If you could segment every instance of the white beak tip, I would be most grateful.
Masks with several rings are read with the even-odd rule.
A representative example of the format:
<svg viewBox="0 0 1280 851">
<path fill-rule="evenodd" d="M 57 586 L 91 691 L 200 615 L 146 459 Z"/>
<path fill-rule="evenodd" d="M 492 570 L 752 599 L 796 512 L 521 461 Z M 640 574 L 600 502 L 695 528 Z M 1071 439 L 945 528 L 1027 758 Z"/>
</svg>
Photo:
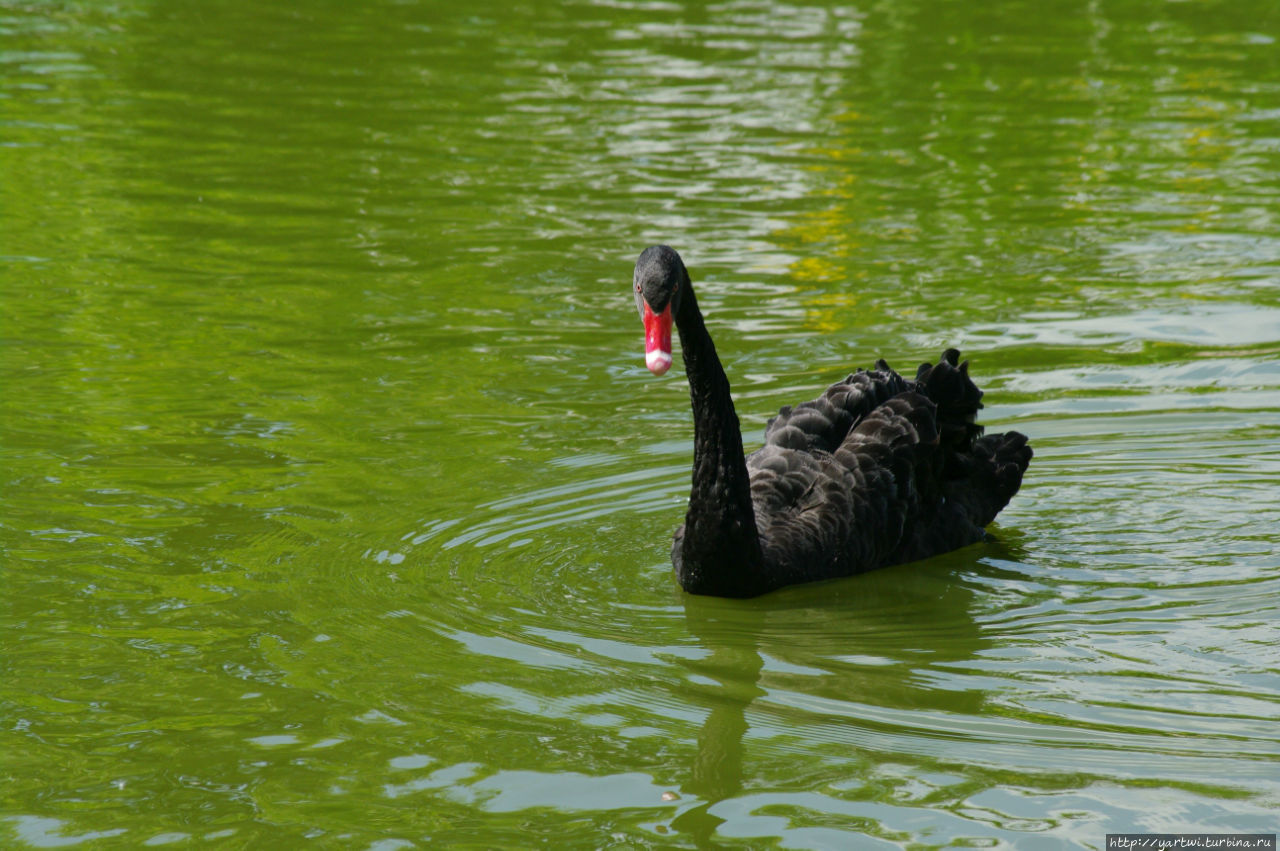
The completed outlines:
<svg viewBox="0 0 1280 851">
<path fill-rule="evenodd" d="M 673 362 L 673 358 L 671 353 L 662 351 L 658 348 L 650 351 L 646 352 L 646 367 L 655 375 L 663 375 L 671 366 Z"/>
</svg>

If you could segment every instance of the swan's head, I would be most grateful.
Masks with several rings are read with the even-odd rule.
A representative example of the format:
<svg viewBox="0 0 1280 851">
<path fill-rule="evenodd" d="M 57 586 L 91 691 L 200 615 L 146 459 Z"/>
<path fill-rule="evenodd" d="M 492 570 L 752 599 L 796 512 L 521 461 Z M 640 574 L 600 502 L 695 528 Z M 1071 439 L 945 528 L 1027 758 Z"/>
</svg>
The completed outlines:
<svg viewBox="0 0 1280 851">
<path fill-rule="evenodd" d="M 664 244 L 647 247 L 637 260 L 634 275 L 634 289 L 637 308 L 644 323 L 646 366 L 656 375 L 663 375 L 673 363 L 671 339 L 673 319 L 678 310 L 682 295 L 690 286 L 688 274 L 678 253 Z"/>
</svg>

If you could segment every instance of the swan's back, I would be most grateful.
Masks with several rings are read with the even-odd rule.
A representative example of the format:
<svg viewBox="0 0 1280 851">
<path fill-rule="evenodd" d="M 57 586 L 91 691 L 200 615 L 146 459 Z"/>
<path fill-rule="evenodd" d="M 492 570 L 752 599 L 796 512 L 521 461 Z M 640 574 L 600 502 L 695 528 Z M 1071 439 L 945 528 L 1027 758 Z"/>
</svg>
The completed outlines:
<svg viewBox="0 0 1280 851">
<path fill-rule="evenodd" d="M 795 582 L 850 574 L 938 554 L 981 540 L 986 527 L 1016 492 L 1033 453 L 1024 436 L 1016 432 L 986 436 L 974 420 L 983 398 L 956 350 L 950 349 L 934 364 L 921 365 L 914 380 L 906 380 L 881 360 L 872 371 L 859 371 L 828 388 L 819 399 L 782 409 L 766 428 L 765 445 L 747 458 L 753 502 L 767 571 Z"/>
</svg>

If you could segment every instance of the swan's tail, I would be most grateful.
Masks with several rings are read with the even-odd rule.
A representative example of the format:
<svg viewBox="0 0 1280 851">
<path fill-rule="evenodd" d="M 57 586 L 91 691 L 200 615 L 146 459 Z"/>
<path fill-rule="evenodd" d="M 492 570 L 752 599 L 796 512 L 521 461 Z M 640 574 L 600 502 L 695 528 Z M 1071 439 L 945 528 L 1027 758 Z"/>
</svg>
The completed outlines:
<svg viewBox="0 0 1280 851">
<path fill-rule="evenodd" d="M 956 498 L 961 499 L 974 522 L 980 526 L 987 526 L 1018 491 L 1033 454 L 1027 436 L 1015 431 L 1004 433 L 985 436 L 976 442 L 970 455 L 970 476 L 954 482 L 952 489 Z"/>
<path fill-rule="evenodd" d="M 968 361 L 960 362 L 960 352 L 949 348 L 935 364 L 924 364 L 918 370 L 915 382 L 917 391 L 925 394 L 937 407 L 940 446 L 944 449 L 944 492 L 949 499 L 960 503 L 975 525 L 982 528 L 992 521 L 1018 490 L 1033 453 L 1025 435 L 1015 432 L 982 436 L 983 428 L 974 422 L 983 394 L 968 376 Z"/>
</svg>

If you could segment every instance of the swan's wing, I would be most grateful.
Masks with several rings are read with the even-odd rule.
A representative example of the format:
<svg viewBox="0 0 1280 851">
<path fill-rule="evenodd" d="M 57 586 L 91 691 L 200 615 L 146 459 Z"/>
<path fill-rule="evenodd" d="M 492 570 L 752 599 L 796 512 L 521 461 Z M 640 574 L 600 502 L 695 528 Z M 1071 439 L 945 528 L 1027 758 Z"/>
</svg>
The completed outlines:
<svg viewBox="0 0 1280 851">
<path fill-rule="evenodd" d="M 913 535 L 919 503 L 935 499 L 934 476 L 923 473 L 936 458 L 937 435 L 933 403 L 917 393 L 904 392 L 872 410 L 848 433 L 835 453 L 801 451 L 769 444 L 747 459 L 752 476 L 752 493 L 765 561 L 771 573 L 799 581 L 847 575 L 890 564 L 905 539 Z"/>
<path fill-rule="evenodd" d="M 936 364 L 921 365 L 914 381 L 904 380 L 881 360 L 874 371 L 860 372 L 829 388 L 820 399 L 781 412 L 769 425 L 764 447 L 747 458 L 758 528 L 767 569 L 784 584 L 841 576 L 942 553 L 982 540 L 985 528 L 1016 492 L 1032 455 L 1026 437 L 1016 432 L 982 437 L 982 429 L 974 421 L 983 397 L 955 350 L 947 350 Z"/>
<path fill-rule="evenodd" d="M 893 397 L 909 389 L 910 384 L 880 359 L 872 371 L 859 370 L 844 380 L 832 385 L 817 399 L 794 406 L 783 407 L 777 416 L 771 419 L 766 427 L 765 444 L 805 452 L 819 451 L 833 452 L 840 446 L 852 428 L 875 409 Z"/>
<path fill-rule="evenodd" d="M 968 362 L 960 362 L 958 349 L 947 349 L 936 364 L 921 364 L 914 380 L 904 379 L 882 359 L 869 371 L 860 369 L 842 381 L 832 385 L 818 399 L 783 408 L 766 426 L 765 444 L 807 452 L 816 450 L 835 452 L 853 428 L 878 407 L 903 392 L 916 390 L 938 406 L 937 417 L 943 444 L 957 449 L 968 448 L 983 431 L 974 422 L 983 394 L 968 376 Z"/>
<path fill-rule="evenodd" d="M 1015 432 L 982 437 L 982 428 L 973 422 L 983 398 L 954 349 L 947 351 L 937 364 L 922 365 L 914 381 L 905 382 L 880 364 L 875 372 L 857 374 L 828 391 L 849 387 L 848 397 L 861 397 L 857 404 L 841 408 L 852 422 L 834 452 L 822 451 L 817 441 L 837 432 L 832 427 L 803 429 L 793 422 L 771 427 L 779 437 L 748 458 L 757 523 L 769 571 L 798 581 L 840 576 L 935 555 L 982 540 L 985 528 L 1017 491 L 1033 453 L 1025 436 Z M 870 403 L 879 392 L 905 385 L 896 395 L 855 416 L 850 410 Z"/>
<path fill-rule="evenodd" d="M 843 552 L 854 517 L 851 475 L 829 454 L 795 450 L 770 444 L 748 457 L 753 505 L 765 568 L 777 586 L 848 574 L 847 559 Z"/>
</svg>

